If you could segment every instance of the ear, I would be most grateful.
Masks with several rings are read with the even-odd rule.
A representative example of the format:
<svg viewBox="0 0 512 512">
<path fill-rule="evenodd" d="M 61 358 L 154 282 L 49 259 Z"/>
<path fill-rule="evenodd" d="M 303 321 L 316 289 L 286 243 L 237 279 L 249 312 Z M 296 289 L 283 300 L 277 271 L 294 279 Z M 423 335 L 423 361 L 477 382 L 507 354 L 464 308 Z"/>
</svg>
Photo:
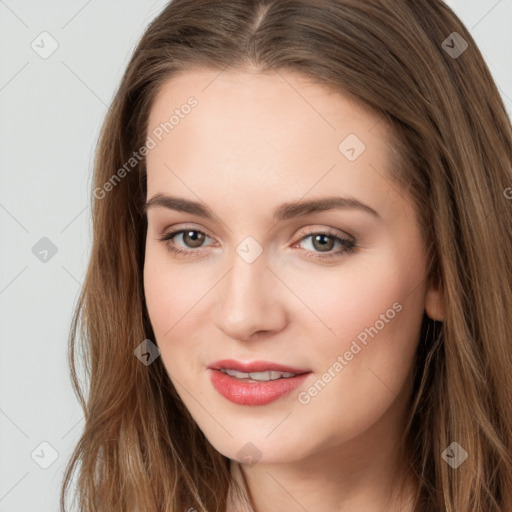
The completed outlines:
<svg viewBox="0 0 512 512">
<path fill-rule="evenodd" d="M 443 289 L 442 285 L 440 281 L 436 279 L 429 279 L 430 283 L 426 293 L 425 300 L 425 309 L 427 316 L 433 320 L 438 321 L 443 321 L 444 317 L 444 302 Z"/>
</svg>

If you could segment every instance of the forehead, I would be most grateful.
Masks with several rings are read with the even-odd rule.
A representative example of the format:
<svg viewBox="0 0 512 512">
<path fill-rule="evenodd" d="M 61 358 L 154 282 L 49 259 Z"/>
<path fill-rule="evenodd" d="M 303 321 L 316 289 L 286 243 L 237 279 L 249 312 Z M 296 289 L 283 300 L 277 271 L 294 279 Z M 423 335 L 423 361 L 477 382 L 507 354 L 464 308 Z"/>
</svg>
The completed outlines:
<svg viewBox="0 0 512 512">
<path fill-rule="evenodd" d="M 215 133 L 218 129 L 234 129 L 242 138 L 251 130 L 251 137 L 244 139 L 248 142 L 271 137 L 278 131 L 282 140 L 286 134 L 283 129 L 289 130 L 289 138 L 318 134 L 310 140 L 327 138 L 326 142 L 335 144 L 344 135 L 353 133 L 362 139 L 366 138 L 381 139 L 389 144 L 392 138 L 387 124 L 382 122 L 382 116 L 369 108 L 360 101 L 302 74 L 283 70 L 263 73 L 239 70 L 223 71 L 204 69 L 195 69 L 180 72 L 162 84 L 151 108 L 148 125 L 148 133 L 174 116 L 172 131 L 164 135 L 172 135 L 174 139 L 189 132 L 183 126 L 196 129 L 195 135 L 201 135 L 199 128 L 203 127 L 203 132 Z M 193 98 L 198 105 L 192 109 L 186 105 Z"/>
<path fill-rule="evenodd" d="M 223 71 L 200 69 L 180 73 L 163 83 L 149 115 L 148 136 L 158 129 L 161 137 L 147 156 L 148 192 L 184 186 L 184 179 L 193 191 L 209 191 L 217 187 L 243 187 L 257 191 L 257 182 L 264 182 L 267 190 L 289 192 L 290 197 L 301 196 L 314 186 L 325 192 L 332 187 L 339 187 L 341 176 L 345 184 L 375 180 L 375 173 L 384 173 L 389 166 L 392 137 L 388 126 L 379 115 L 348 96 L 300 74 L 287 71 L 260 73 L 249 71 Z M 192 97 L 196 105 L 188 108 Z"/>
</svg>

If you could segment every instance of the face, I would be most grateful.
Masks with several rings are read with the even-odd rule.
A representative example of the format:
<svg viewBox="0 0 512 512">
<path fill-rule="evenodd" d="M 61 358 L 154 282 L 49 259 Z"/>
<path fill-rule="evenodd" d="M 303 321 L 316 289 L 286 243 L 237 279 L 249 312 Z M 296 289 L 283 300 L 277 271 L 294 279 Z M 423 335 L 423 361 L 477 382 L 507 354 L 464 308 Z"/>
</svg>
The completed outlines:
<svg viewBox="0 0 512 512">
<path fill-rule="evenodd" d="M 245 462 L 292 462 L 363 439 L 380 425 L 393 425 L 400 395 L 408 389 L 424 308 L 433 308 L 440 298 L 427 282 L 424 242 L 409 195 L 390 179 L 392 138 L 384 121 L 343 95 L 291 72 L 257 74 L 250 71 L 196 71 L 180 74 L 164 84 L 151 110 L 148 133 L 155 144 L 147 155 L 147 234 L 144 273 L 147 306 L 162 361 L 185 406 L 213 446 L 225 456 Z M 163 124 L 175 113 L 172 126 Z"/>
</svg>

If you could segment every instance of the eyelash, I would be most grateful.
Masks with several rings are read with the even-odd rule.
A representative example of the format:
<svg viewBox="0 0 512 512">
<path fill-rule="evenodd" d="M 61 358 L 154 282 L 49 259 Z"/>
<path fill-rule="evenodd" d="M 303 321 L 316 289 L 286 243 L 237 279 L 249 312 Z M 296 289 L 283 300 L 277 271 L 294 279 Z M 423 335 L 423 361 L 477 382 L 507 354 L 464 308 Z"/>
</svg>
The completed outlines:
<svg viewBox="0 0 512 512">
<path fill-rule="evenodd" d="M 343 247 L 342 249 L 334 252 L 325 253 L 317 252 L 318 256 L 306 255 L 308 258 L 318 260 L 327 259 L 351 253 L 355 251 L 356 247 L 355 241 L 343 238 L 327 230 L 323 231 L 316 231 L 312 230 L 304 235 L 300 239 L 295 245 L 314 235 L 324 235 L 332 238 Z M 197 249 L 181 249 L 177 248 L 171 244 L 173 238 L 178 235 L 188 232 L 192 232 L 204 234 L 207 238 L 212 238 L 203 231 L 197 229 L 184 227 L 185 228 L 167 233 L 162 236 L 158 240 L 165 243 L 167 250 L 171 253 L 177 256 L 190 257 L 195 257 L 197 253 L 202 252 L 201 248 Z M 313 252 L 305 250 L 309 253 Z"/>
</svg>

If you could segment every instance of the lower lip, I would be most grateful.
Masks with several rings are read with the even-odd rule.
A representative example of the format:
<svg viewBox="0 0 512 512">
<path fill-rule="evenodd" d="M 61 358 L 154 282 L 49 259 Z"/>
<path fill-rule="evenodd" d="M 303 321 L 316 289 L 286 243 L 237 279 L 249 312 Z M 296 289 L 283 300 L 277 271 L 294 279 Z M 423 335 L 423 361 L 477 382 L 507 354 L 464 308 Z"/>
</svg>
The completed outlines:
<svg viewBox="0 0 512 512">
<path fill-rule="evenodd" d="M 260 382 L 250 382 L 238 379 L 228 375 L 218 370 L 210 369 L 210 375 L 211 381 L 215 389 L 225 398 L 236 404 L 243 405 L 265 405 L 272 402 L 289 393 L 301 385 L 310 373 L 301 374 L 294 377 L 277 379 L 276 380 Z"/>
</svg>

